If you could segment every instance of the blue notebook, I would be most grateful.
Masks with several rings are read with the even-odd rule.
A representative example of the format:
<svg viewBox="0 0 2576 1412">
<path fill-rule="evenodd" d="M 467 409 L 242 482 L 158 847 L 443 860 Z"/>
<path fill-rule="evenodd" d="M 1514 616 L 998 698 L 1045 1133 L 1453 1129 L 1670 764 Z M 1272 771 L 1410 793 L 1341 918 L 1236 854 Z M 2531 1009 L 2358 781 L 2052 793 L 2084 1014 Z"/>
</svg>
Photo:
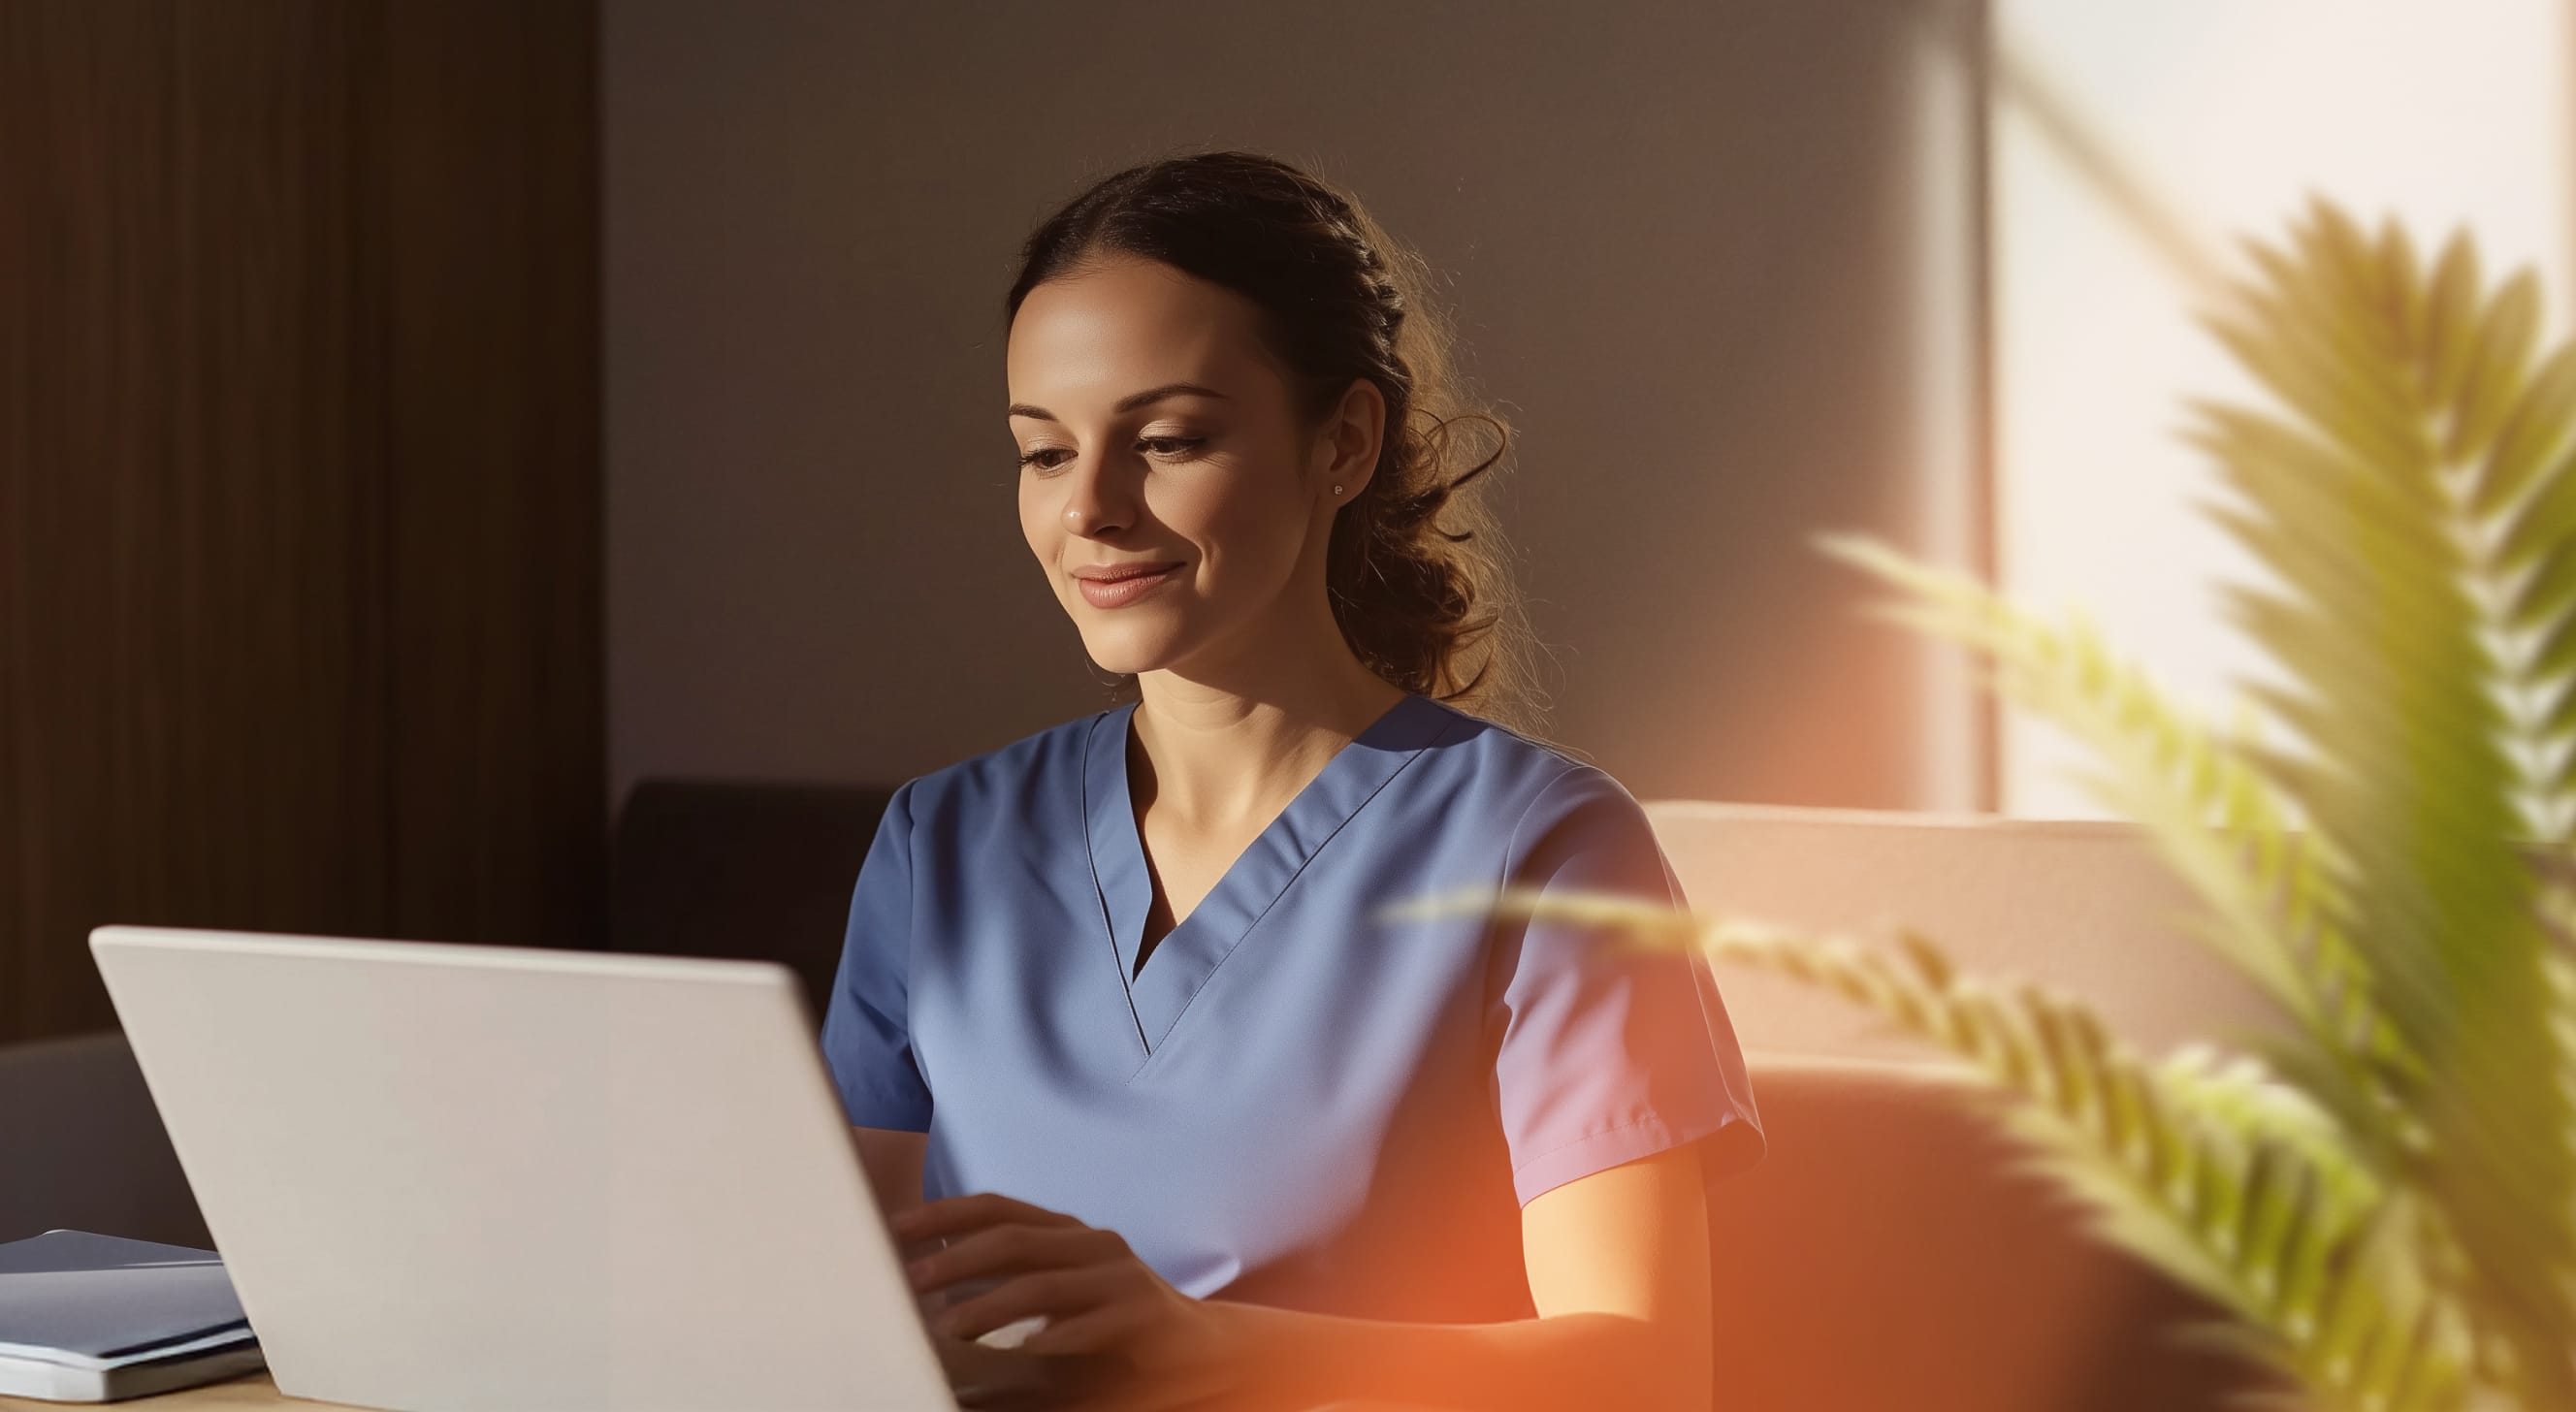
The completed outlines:
<svg viewBox="0 0 2576 1412">
<path fill-rule="evenodd" d="M 0 1391 L 83 1400 L 133 1395 L 146 1383 L 165 1388 L 237 1374 L 260 1366 L 256 1340 L 218 1255 L 213 1251 L 58 1229 L 0 1246 Z"/>
</svg>

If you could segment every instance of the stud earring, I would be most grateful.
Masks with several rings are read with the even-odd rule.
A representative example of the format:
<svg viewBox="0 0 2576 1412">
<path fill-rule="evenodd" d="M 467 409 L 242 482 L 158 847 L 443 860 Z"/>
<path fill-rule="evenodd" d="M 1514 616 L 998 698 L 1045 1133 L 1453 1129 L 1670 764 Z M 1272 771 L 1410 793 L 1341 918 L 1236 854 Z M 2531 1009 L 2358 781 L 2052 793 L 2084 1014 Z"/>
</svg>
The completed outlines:
<svg viewBox="0 0 2576 1412">
<path fill-rule="evenodd" d="M 1343 487 L 1337 483 L 1332 488 L 1334 494 L 1338 496 L 1343 493 Z"/>
</svg>

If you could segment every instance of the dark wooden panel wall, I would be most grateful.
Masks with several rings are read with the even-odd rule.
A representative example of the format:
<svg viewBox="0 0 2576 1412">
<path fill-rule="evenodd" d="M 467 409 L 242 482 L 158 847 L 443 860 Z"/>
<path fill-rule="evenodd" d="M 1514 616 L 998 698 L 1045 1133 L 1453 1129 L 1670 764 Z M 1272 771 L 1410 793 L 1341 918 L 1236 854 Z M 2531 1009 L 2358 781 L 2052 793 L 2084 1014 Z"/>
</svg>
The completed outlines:
<svg viewBox="0 0 2576 1412">
<path fill-rule="evenodd" d="M 111 920 L 542 944 L 596 945 L 603 906 L 600 476 L 597 419 L 596 17 L 590 4 L 513 0 L 0 0 L 0 1042 L 114 1023 L 86 951 L 87 928 Z"/>
</svg>

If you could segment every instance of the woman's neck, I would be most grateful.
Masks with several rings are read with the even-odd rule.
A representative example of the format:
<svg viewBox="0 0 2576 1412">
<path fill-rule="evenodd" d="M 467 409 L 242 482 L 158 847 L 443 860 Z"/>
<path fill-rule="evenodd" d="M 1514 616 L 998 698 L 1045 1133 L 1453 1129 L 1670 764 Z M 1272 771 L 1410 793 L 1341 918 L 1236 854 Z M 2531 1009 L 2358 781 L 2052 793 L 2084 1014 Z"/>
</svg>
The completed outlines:
<svg viewBox="0 0 2576 1412">
<path fill-rule="evenodd" d="M 1142 698 L 1134 717 L 1131 787 L 1139 811 L 1150 805 L 1176 826 L 1190 833 L 1236 832 L 1271 818 L 1346 745 L 1407 695 L 1346 655 L 1335 669 L 1280 674 L 1262 685 L 1223 686 L 1166 672 L 1145 673 L 1139 682 Z"/>
</svg>

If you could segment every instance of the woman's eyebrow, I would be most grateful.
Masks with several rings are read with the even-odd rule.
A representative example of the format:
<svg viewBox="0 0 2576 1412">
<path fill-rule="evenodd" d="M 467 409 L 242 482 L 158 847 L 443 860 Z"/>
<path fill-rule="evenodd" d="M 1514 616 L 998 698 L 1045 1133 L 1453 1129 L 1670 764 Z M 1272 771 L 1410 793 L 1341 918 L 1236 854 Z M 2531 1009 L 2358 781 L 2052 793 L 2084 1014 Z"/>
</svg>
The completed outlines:
<svg viewBox="0 0 2576 1412">
<path fill-rule="evenodd" d="M 1149 404 L 1169 397 L 1191 395 L 1227 400 L 1226 394 L 1203 385 L 1187 382 L 1173 382 L 1128 395 L 1120 400 L 1112 409 L 1113 414 L 1123 414 Z M 1027 404 L 1013 402 L 1007 411 L 1010 417 L 1025 417 L 1049 421 L 1057 420 L 1049 411 Z"/>
</svg>

